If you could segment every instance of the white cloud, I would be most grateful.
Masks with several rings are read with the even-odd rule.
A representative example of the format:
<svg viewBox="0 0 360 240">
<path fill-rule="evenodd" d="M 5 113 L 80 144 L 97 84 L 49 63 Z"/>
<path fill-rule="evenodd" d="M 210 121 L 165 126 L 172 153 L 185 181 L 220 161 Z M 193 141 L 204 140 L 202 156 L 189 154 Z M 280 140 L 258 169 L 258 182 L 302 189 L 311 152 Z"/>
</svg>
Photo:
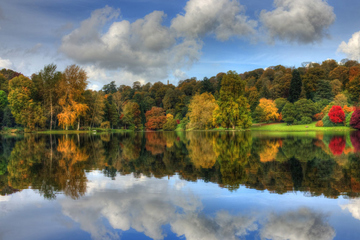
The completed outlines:
<svg viewBox="0 0 360 240">
<path fill-rule="evenodd" d="M 8 59 L 2 59 L 0 56 L 0 69 L 3 68 L 8 68 L 6 69 L 12 68 L 12 64 L 13 65 L 11 61 Z"/>
<path fill-rule="evenodd" d="M 59 50 L 78 63 L 87 65 L 99 72 L 103 72 L 101 76 L 104 80 L 104 73 L 115 69 L 119 74 L 105 74 L 107 79 L 112 75 L 123 75 L 131 79 L 125 79 L 127 84 L 132 81 L 157 81 L 166 79 L 172 73 L 176 79 L 185 76 L 181 69 L 191 67 L 193 63 L 199 60 L 203 44 L 200 37 L 213 33 L 219 40 L 226 40 L 233 36 L 239 37 L 254 34 L 255 21 L 248 21 L 243 12 L 243 8 L 237 1 L 225 0 L 218 1 L 212 0 L 201 1 L 197 0 L 190 0 L 185 7 L 186 15 L 178 15 L 173 19 L 170 27 L 164 26 L 163 21 L 166 16 L 165 12 L 155 11 L 131 23 L 125 20 L 119 21 L 114 21 L 119 15 L 120 11 L 107 6 L 92 13 L 90 18 L 83 21 L 80 26 L 69 34 L 63 37 Z M 107 23 L 111 23 L 108 29 L 104 29 Z M 191 25 L 196 22 L 200 23 L 196 26 Z M 202 7 L 198 13 L 197 7 Z M 123 82 L 119 78 L 116 82 Z"/>
<path fill-rule="evenodd" d="M 354 218 L 360 220 L 360 199 L 352 199 L 354 200 L 350 200 L 349 204 L 341 205 L 342 210 L 344 210 L 346 209 L 351 213 Z"/>
<path fill-rule="evenodd" d="M 262 239 L 287 240 L 302 240 L 315 239 L 324 240 L 333 239 L 335 236 L 335 230 L 325 221 L 327 217 L 322 214 L 313 212 L 308 209 L 304 208 L 294 212 L 287 212 L 278 215 L 272 214 L 267 221 L 262 229 L 260 234 Z"/>
<path fill-rule="evenodd" d="M 333 11 L 333 7 L 329 6 L 326 0 L 274 0 L 275 10 L 271 11 L 262 10 L 260 14 L 260 20 L 267 31 L 268 31 L 271 42 L 277 39 L 290 42 L 295 42 L 307 44 L 321 41 L 324 37 L 328 37 L 327 30 L 333 23 L 336 17 Z"/>
<path fill-rule="evenodd" d="M 186 184 L 186 181 L 180 180 L 172 187 L 167 180 L 143 178 L 139 181 L 131 176 L 122 176 L 113 181 L 106 181 L 100 184 L 93 184 L 85 197 L 75 201 L 67 198 L 59 200 L 64 214 L 80 224 L 81 229 L 90 233 L 94 239 L 102 239 L 106 238 L 117 237 L 116 228 L 125 231 L 131 228 L 143 233 L 147 236 L 154 239 L 162 239 L 166 236 L 163 230 L 163 226 L 169 224 L 173 232 L 179 236 L 185 236 L 186 239 L 236 239 L 236 236 L 242 236 L 246 235 L 248 231 L 256 230 L 255 217 L 239 216 L 235 216 L 223 211 L 218 212 L 215 217 L 205 215 L 201 213 L 203 206 L 200 200 L 187 191 L 183 186 L 180 191 L 178 186 Z M 102 223 L 104 218 L 107 219 L 111 227 L 107 227 Z"/>
<path fill-rule="evenodd" d="M 177 17 L 172 20 L 171 28 L 175 30 L 178 35 L 187 37 L 196 38 L 202 37 L 208 34 L 214 34 L 218 40 L 224 41 L 229 39 L 230 37 L 235 36 L 241 37 L 251 35 L 255 33 L 254 29 L 257 25 L 257 22 L 252 20 L 248 20 L 248 18 L 244 13 L 244 8 L 237 0 L 189 0 L 185 7 L 185 15 L 177 15 Z"/>
<path fill-rule="evenodd" d="M 349 58 L 353 60 L 360 60 L 360 31 L 353 34 L 351 39 L 347 43 L 343 41 L 339 46 L 338 51 L 341 52 L 345 53 L 347 56 Z"/>
</svg>

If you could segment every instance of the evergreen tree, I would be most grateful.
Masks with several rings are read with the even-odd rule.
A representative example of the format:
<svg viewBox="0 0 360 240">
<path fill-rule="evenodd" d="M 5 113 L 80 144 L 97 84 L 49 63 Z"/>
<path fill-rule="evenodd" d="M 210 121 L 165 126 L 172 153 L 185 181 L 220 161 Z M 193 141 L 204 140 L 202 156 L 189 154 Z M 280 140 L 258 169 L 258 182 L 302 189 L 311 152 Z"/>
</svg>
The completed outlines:
<svg viewBox="0 0 360 240">
<path fill-rule="evenodd" d="M 292 77 L 290 85 L 288 101 L 292 103 L 296 102 L 299 98 L 301 93 L 302 87 L 302 82 L 299 71 L 296 68 L 294 71 L 293 69 Z"/>
</svg>

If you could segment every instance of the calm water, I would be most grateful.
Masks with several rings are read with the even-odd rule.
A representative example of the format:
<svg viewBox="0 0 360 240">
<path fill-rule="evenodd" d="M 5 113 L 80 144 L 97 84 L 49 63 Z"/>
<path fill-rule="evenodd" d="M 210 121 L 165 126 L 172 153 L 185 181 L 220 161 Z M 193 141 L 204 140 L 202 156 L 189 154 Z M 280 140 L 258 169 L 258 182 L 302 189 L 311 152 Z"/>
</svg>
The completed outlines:
<svg viewBox="0 0 360 240">
<path fill-rule="evenodd" d="M 309 133 L 292 135 L 256 133 L 206 133 L 202 132 L 184 133 L 165 133 L 78 135 L 56 135 L 0 136 L 0 239 L 207 239 L 358 239 L 360 231 L 360 132 L 338 135 Z"/>
</svg>

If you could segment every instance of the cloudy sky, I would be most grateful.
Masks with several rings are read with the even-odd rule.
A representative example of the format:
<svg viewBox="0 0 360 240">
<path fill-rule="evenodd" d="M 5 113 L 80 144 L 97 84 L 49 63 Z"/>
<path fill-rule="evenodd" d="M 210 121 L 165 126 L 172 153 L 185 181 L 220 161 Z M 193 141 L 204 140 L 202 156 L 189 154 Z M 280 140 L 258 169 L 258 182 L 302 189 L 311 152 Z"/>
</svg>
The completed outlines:
<svg viewBox="0 0 360 240">
<path fill-rule="evenodd" d="M 360 1 L 354 0 L 267 0 L 106 0 L 102 1 L 88 0 L 31 0 L 2 0 L 0 4 L 0 68 L 10 68 L 29 76 L 43 68 L 46 64 L 55 63 L 61 71 L 68 65 L 76 63 L 86 69 L 92 87 L 99 87 L 112 81 L 121 84 L 131 85 L 133 81 L 150 82 L 170 80 L 173 84 L 188 77 L 196 77 L 200 79 L 213 76 L 220 72 L 235 70 L 240 73 L 246 71 L 281 64 L 287 66 L 300 66 L 302 62 L 320 62 L 329 58 L 339 61 L 344 58 L 360 60 L 360 19 L 358 12 Z"/>
</svg>

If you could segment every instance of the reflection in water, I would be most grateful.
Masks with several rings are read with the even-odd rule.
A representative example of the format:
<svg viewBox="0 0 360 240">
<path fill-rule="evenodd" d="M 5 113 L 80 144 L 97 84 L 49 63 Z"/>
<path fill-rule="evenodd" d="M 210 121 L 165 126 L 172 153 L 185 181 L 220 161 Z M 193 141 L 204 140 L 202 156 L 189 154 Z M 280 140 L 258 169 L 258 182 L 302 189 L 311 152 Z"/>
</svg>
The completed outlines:
<svg viewBox="0 0 360 240">
<path fill-rule="evenodd" d="M 297 190 L 314 196 L 323 195 L 332 199 L 344 194 L 350 197 L 357 197 L 360 192 L 360 162 L 358 144 L 359 132 L 341 136 L 321 135 L 314 137 L 255 137 L 249 132 L 192 132 L 188 133 L 162 132 L 114 135 L 110 134 L 93 135 L 45 136 L 30 135 L 21 140 L 3 140 L 0 155 L 0 187 L 2 196 L 29 187 L 37 190 L 47 198 L 55 198 L 57 194 L 62 192 L 75 199 L 85 195 L 87 181 L 85 172 L 95 169 L 101 170 L 104 175 L 113 179 L 117 173 L 160 178 L 167 176 L 179 175 L 181 179 L 192 181 L 202 179 L 206 182 L 213 182 L 230 190 L 237 190 L 241 184 L 254 189 L 282 193 Z"/>
<path fill-rule="evenodd" d="M 264 239 L 272 239 L 276 240 L 291 239 L 318 239 L 322 240 L 333 239 L 335 236 L 335 231 L 327 222 L 327 217 L 322 214 L 310 211 L 309 209 L 304 208 L 297 211 L 293 211 L 280 214 L 271 214 L 267 222 L 261 231 L 261 237 Z"/>
</svg>

